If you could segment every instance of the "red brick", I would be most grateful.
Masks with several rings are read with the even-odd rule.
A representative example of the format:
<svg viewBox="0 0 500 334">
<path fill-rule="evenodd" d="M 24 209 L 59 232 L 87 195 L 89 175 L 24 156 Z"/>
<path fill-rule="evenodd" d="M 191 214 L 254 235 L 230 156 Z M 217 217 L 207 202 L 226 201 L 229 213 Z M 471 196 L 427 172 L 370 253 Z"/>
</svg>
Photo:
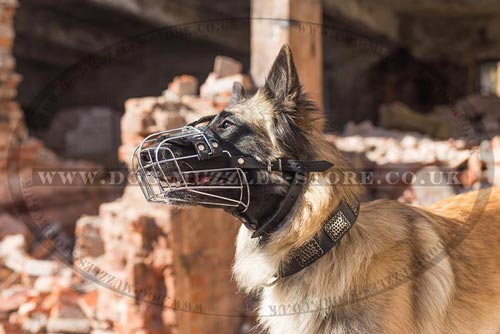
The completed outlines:
<svg viewBox="0 0 500 334">
<path fill-rule="evenodd" d="M 182 75 L 180 76 L 176 76 L 172 82 L 168 86 L 168 90 L 180 97 L 187 95 L 196 95 L 197 93 L 199 83 L 197 78 L 193 76 L 189 75 Z"/>
<path fill-rule="evenodd" d="M 240 74 L 242 70 L 242 66 L 241 62 L 229 57 L 223 56 L 216 56 L 214 64 L 214 73 L 217 78 L 220 78 L 233 75 Z"/>
<path fill-rule="evenodd" d="M 246 90 L 252 90 L 252 83 L 250 77 L 246 75 L 242 74 L 237 74 L 221 78 L 217 78 L 212 72 L 208 77 L 205 83 L 201 86 L 200 91 L 201 97 L 208 98 L 213 98 L 219 95 L 224 94 L 231 94 L 233 86 L 235 82 L 241 83 Z"/>
</svg>

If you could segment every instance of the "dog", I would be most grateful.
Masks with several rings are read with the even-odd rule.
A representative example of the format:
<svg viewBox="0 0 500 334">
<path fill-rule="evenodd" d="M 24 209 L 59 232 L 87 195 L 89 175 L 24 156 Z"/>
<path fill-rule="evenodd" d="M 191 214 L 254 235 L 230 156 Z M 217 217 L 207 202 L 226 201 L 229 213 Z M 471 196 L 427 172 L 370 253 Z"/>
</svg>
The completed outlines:
<svg viewBox="0 0 500 334">
<path fill-rule="evenodd" d="M 238 171 L 238 180 L 233 188 L 220 187 L 228 178 L 221 178 L 210 193 L 198 189 L 213 179 L 205 176 L 196 180 L 181 179 L 191 191 L 172 191 L 163 195 L 168 203 L 189 205 L 220 206 L 243 222 L 237 237 L 235 261 L 233 267 L 234 278 L 241 289 L 259 298 L 258 315 L 262 332 L 271 334 L 294 333 L 308 334 L 329 333 L 409 333 L 450 334 L 463 333 L 500 334 L 500 189 L 491 188 L 446 199 L 428 208 L 406 205 L 395 201 L 381 200 L 358 204 L 365 190 L 355 177 L 348 184 L 331 181 L 329 174 L 337 170 L 355 174 L 348 161 L 325 140 L 322 134 L 323 116 L 303 91 L 289 46 L 284 45 L 280 51 L 263 86 L 250 98 L 239 84 L 234 86 L 232 103 L 223 112 L 206 120 L 205 130 L 196 130 L 197 124 L 193 124 L 190 131 L 200 131 L 163 140 L 169 155 L 161 173 L 163 182 L 175 183 L 175 178 L 166 174 L 176 171 L 185 176 L 193 170 L 205 170 L 216 165 L 218 171 L 227 170 Z M 140 157 L 156 164 L 161 152 L 156 141 L 154 158 Z M 199 157 L 191 162 L 172 162 L 180 156 Z M 212 160 L 206 153 L 208 147 L 218 158 Z"/>
</svg>

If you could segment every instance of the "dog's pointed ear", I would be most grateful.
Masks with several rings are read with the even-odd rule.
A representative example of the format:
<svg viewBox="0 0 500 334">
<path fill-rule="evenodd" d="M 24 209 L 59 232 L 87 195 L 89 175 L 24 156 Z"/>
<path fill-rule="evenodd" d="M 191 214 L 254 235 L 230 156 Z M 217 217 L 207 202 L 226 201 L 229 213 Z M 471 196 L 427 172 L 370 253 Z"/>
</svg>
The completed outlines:
<svg viewBox="0 0 500 334">
<path fill-rule="evenodd" d="M 292 100 L 295 101 L 302 93 L 302 89 L 293 59 L 292 53 L 290 48 L 288 45 L 284 45 L 281 49 L 273 64 L 265 82 L 264 88 L 264 93 L 274 102 L 279 103 Z"/>
<path fill-rule="evenodd" d="M 239 102 L 245 98 L 246 94 L 245 90 L 243 86 L 240 82 L 234 82 L 232 90 L 231 104 L 235 104 Z"/>
</svg>

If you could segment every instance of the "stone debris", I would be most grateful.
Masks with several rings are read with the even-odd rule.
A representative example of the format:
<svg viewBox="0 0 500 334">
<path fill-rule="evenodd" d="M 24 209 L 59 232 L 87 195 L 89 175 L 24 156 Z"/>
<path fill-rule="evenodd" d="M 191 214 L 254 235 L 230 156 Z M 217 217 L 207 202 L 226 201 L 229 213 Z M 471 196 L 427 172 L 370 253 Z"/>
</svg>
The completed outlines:
<svg viewBox="0 0 500 334">
<path fill-rule="evenodd" d="M 254 85 L 249 75 L 241 73 L 242 69 L 242 64 L 239 62 L 231 58 L 222 56 L 217 56 L 215 60 L 213 72 L 210 72 L 205 82 L 200 86 L 200 97 L 206 99 L 212 99 L 218 108 L 220 108 L 229 103 L 232 95 L 232 88 L 235 82 L 242 84 L 246 91 L 250 92 L 254 90 Z"/>
<path fill-rule="evenodd" d="M 54 318 L 48 320 L 46 326 L 48 333 L 67 333 L 84 334 L 90 332 L 90 323 L 87 319 L 73 318 Z"/>
<path fill-rule="evenodd" d="M 241 62 L 229 57 L 223 56 L 216 56 L 214 63 L 214 68 L 213 72 L 216 78 L 221 78 L 238 74 L 242 73 L 242 66 Z"/>
<path fill-rule="evenodd" d="M 213 98 L 217 100 L 220 100 L 229 102 L 231 97 L 232 89 L 234 83 L 237 82 L 243 85 L 244 89 L 248 91 L 252 89 L 252 83 L 249 75 L 237 74 L 221 78 L 217 78 L 215 74 L 211 73 L 207 78 L 206 82 L 202 85 L 200 89 L 200 93 L 201 97 L 208 98 Z"/>
<path fill-rule="evenodd" d="M 89 319 L 66 316 L 71 313 L 81 317 L 82 312 L 74 312 L 78 307 L 73 301 L 80 293 L 77 288 L 84 280 L 73 275 L 72 270 L 57 260 L 55 240 L 60 248 L 71 248 L 76 220 L 84 213 L 91 214 L 97 213 L 98 205 L 115 198 L 123 191 L 118 187 L 89 187 L 78 181 L 72 187 L 33 186 L 33 178 L 34 168 L 52 170 L 78 169 L 83 170 L 99 170 L 103 167 L 93 163 L 59 158 L 53 151 L 46 148 L 42 141 L 28 136 L 21 108 L 15 100 L 17 93 L 17 87 L 23 77 L 15 72 L 15 60 L 12 54 L 12 43 L 14 36 L 13 18 L 19 3 L 14 0 L 2 1 L 0 8 L 0 189 L 0 333 L 12 334 L 31 333 L 89 333 L 88 327 L 84 327 L 81 322 Z M 37 226 L 44 233 L 34 233 L 28 227 L 33 228 Z M 87 127 L 77 129 L 82 133 L 86 133 Z M 20 183 L 23 191 L 14 191 Z M 32 225 L 26 224 L 28 218 Z M 22 210 L 25 204 L 28 209 Z"/>
<path fill-rule="evenodd" d="M 445 172 L 445 171 L 436 166 L 428 166 L 420 169 L 415 173 L 415 177 L 412 188 L 415 198 L 415 202 L 421 205 L 426 206 L 430 205 L 444 199 L 452 196 L 456 194 L 453 185 L 448 184 L 447 180 L 443 177 L 441 177 Z M 429 184 L 433 184 L 430 187 Z"/>
<path fill-rule="evenodd" d="M 369 120 L 358 124 L 348 123 L 340 136 L 328 135 L 327 137 L 341 151 L 345 154 L 359 171 L 371 171 L 381 182 L 368 184 L 368 198 L 374 199 L 379 198 L 398 199 L 403 202 L 411 204 L 428 205 L 455 194 L 487 187 L 492 185 L 500 186 L 500 178 L 497 174 L 500 170 L 500 136 L 496 136 L 490 139 L 484 139 L 478 133 L 478 138 L 460 138 L 441 140 L 416 132 L 410 132 L 384 128 L 374 126 Z M 407 182 L 401 179 L 394 179 L 388 184 L 388 177 L 396 172 L 404 178 L 405 173 L 411 179 Z M 476 96 L 472 101 L 483 101 Z"/>
<path fill-rule="evenodd" d="M 56 260 L 41 260 L 33 259 L 27 251 L 29 248 L 23 235 L 18 234 L 5 237 L 0 244 L 0 326 L 9 333 L 44 333 L 48 332 L 61 333 L 89 333 L 87 329 L 83 331 L 82 321 L 88 321 L 74 301 L 79 293 L 75 290 L 73 273 L 71 269 Z M 77 316 L 78 318 L 69 318 Z"/>
<path fill-rule="evenodd" d="M 52 186 L 49 181 L 45 184 L 34 184 L 34 176 L 49 173 L 63 173 L 68 170 L 102 172 L 103 167 L 94 163 L 60 158 L 52 151 L 46 148 L 41 140 L 31 137 L 27 137 L 23 119 L 16 103 L 12 101 L 4 101 L 0 98 L 0 138 L 0 168 L 0 240 L 9 235 L 21 234 L 27 238 L 29 243 L 33 248 L 38 247 L 38 251 L 32 250 L 35 260 L 48 249 L 44 247 L 39 247 L 44 235 L 41 231 L 34 233 L 27 228 L 26 219 L 30 220 L 41 229 L 48 226 L 49 221 L 53 227 L 56 223 L 61 225 L 60 239 L 66 238 L 70 240 L 74 234 L 75 221 L 83 214 L 96 214 L 100 203 L 114 199 L 121 194 L 123 188 L 117 187 L 88 187 L 82 179 L 77 178 L 67 187 Z M 33 261 L 29 266 L 35 270 L 43 270 L 44 265 Z M 26 211 L 15 217 L 11 213 L 16 211 L 15 207 L 27 207 Z M 0 13 L 9 7 L 0 6 Z"/>
<path fill-rule="evenodd" d="M 168 91 L 180 97 L 187 95 L 197 95 L 199 83 L 197 78 L 189 75 L 182 75 L 174 78 L 172 82 L 168 86 Z"/>
<path fill-rule="evenodd" d="M 33 176 L 62 173 L 69 170 L 99 172 L 103 170 L 102 166 L 90 162 L 60 158 L 52 151 L 46 148 L 41 140 L 30 137 L 25 138 L 21 135 L 26 133 L 22 117 L 18 118 L 8 115 L 2 120 L 2 113 L 8 109 L 1 109 L 2 102 L 0 98 L 0 137 L 6 137 L 0 142 L 0 241 L 5 234 L 10 234 L 17 230 L 24 235 L 28 235 L 26 225 L 21 217 L 12 217 L 11 213 L 15 211 L 14 206 L 24 203 L 28 206 L 28 212 L 22 213 L 28 216 L 37 210 L 36 224 L 44 225 L 46 221 L 57 222 L 62 224 L 66 233 L 71 236 L 74 234 L 75 221 L 83 214 L 95 214 L 100 203 L 114 199 L 121 194 L 123 188 L 117 187 L 88 187 L 81 178 L 74 179 L 71 186 L 63 187 L 51 186 L 50 181 L 45 184 L 33 184 L 34 180 Z M 0 7 L 1 12 L 5 7 Z M 7 105 L 13 105 L 10 101 Z M 22 185 L 18 189 L 17 185 Z"/>
<path fill-rule="evenodd" d="M 397 130 L 390 130 L 379 127 L 375 127 L 369 120 L 356 125 L 351 122 L 347 124 L 342 135 L 335 140 L 335 144 L 341 151 L 357 153 L 363 153 L 368 160 L 380 165 L 391 163 L 419 163 L 423 165 L 428 164 L 442 164 L 448 167 L 455 167 L 468 159 L 471 153 L 470 147 L 467 147 L 467 142 L 461 139 L 435 140 L 427 136 L 417 133 L 406 132 Z"/>
<path fill-rule="evenodd" d="M 84 257 L 98 257 L 104 253 L 104 243 L 101 237 L 100 232 L 100 223 L 99 219 L 95 216 L 82 216 L 77 222 L 75 231 L 75 235 L 77 236 L 75 245 L 74 249 L 74 253 L 77 258 Z"/>
</svg>

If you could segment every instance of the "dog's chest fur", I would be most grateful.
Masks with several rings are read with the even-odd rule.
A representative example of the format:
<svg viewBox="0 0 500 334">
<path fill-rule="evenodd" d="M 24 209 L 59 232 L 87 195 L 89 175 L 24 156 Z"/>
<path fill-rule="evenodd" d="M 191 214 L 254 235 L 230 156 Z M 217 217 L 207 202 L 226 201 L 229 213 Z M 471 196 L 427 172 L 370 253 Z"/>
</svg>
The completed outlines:
<svg viewBox="0 0 500 334">
<path fill-rule="evenodd" d="M 378 325 L 369 317 L 361 316 L 369 311 L 365 303 L 356 305 L 352 305 L 334 310 L 328 308 L 328 304 L 333 303 L 334 298 L 326 293 L 322 296 L 304 299 L 297 290 L 296 294 L 288 292 L 288 296 L 279 296 L 284 292 L 276 293 L 279 287 L 264 288 L 259 311 L 259 318 L 264 328 L 267 328 L 270 334 L 277 333 L 331 333 L 335 334 L 352 333 L 370 333 L 377 332 Z M 360 307 L 365 308 L 362 313 Z"/>
<path fill-rule="evenodd" d="M 289 279 L 286 284 L 279 282 L 275 285 L 270 287 L 264 287 L 276 271 L 282 254 L 269 254 L 259 246 L 256 239 L 250 239 L 250 233 L 245 227 L 241 227 L 238 237 L 236 261 L 234 267 L 234 273 L 240 286 L 248 293 L 257 293 L 260 299 L 258 311 L 259 320 L 266 333 L 330 333 L 334 334 L 353 333 L 374 333 L 378 327 L 377 323 L 370 317 L 365 316 L 370 312 L 370 305 L 364 302 L 331 308 L 335 305 L 350 304 L 346 299 L 347 290 L 349 286 L 348 282 L 332 285 L 334 277 L 331 266 L 334 254 L 328 254 L 318 261 L 315 271 L 306 270 Z"/>
<path fill-rule="evenodd" d="M 458 248 L 451 250 L 442 247 L 454 238 L 452 231 L 458 228 L 455 221 L 395 202 L 379 201 L 363 205 L 357 223 L 342 240 L 340 244 L 313 264 L 302 271 L 269 287 L 263 287 L 278 269 L 279 263 L 291 248 L 284 245 L 277 247 L 259 247 L 258 240 L 250 238 L 251 232 L 242 226 L 238 235 L 234 272 L 237 283 L 245 292 L 257 294 L 260 300 L 258 313 L 260 322 L 266 333 L 272 334 L 285 333 L 315 334 L 326 333 L 478 333 L 496 334 L 500 329 L 500 321 L 497 316 L 500 305 L 500 266 L 496 249 L 487 250 L 483 245 L 499 241 L 498 211 L 494 205 L 494 199 L 500 200 L 500 190 L 495 190 L 474 232 L 464 240 Z M 477 193 L 450 199 L 446 205 L 442 205 L 439 214 L 453 218 L 462 216 L 467 217 L 466 212 L 471 209 Z M 423 271 L 424 260 L 440 253 L 444 256 Z"/>
</svg>

